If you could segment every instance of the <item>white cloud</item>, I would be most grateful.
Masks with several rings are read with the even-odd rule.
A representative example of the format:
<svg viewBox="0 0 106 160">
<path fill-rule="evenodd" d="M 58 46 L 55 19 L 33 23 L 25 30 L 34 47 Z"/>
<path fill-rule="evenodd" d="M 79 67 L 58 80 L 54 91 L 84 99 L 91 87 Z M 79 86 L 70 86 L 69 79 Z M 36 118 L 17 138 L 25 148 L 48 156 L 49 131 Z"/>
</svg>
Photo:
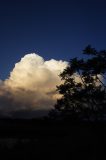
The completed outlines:
<svg viewBox="0 0 106 160">
<path fill-rule="evenodd" d="M 61 82 L 60 77 L 58 76 L 68 64 L 67 62 L 63 61 L 57 61 L 53 59 L 46 61 L 41 57 L 38 55 L 34 53 L 30 54 L 28 54 L 23 57 L 20 61 L 21 62 L 16 63 L 15 66 L 10 74 L 10 77 L 3 82 L 0 82 L 0 108 L 2 111 L 9 112 L 24 109 L 28 110 L 29 109 L 34 110 L 47 109 L 51 109 L 55 103 L 57 98 L 60 96 L 56 91 L 56 85 L 59 85 Z"/>
</svg>

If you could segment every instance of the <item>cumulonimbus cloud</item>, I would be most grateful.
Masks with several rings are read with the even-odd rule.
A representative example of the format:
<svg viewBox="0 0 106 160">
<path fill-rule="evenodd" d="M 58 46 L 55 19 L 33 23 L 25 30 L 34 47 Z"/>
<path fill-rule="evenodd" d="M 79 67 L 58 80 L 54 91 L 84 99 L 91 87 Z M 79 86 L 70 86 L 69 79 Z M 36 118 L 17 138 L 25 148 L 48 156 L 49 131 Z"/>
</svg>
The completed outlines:
<svg viewBox="0 0 106 160">
<path fill-rule="evenodd" d="M 9 78 L 4 81 L 0 81 L 0 111 L 4 114 L 10 114 L 22 110 L 32 110 L 30 111 L 39 110 L 48 110 L 52 108 L 55 103 L 57 98 L 59 98 L 60 95 L 56 92 L 56 85 L 59 85 L 61 82 L 59 75 L 66 67 L 69 64 L 65 61 L 57 61 L 53 59 L 46 61 L 41 57 L 38 55 L 34 53 L 30 54 L 28 54 L 23 57 L 20 61 L 21 62 L 16 63 L 15 66 L 11 72 Z"/>
</svg>

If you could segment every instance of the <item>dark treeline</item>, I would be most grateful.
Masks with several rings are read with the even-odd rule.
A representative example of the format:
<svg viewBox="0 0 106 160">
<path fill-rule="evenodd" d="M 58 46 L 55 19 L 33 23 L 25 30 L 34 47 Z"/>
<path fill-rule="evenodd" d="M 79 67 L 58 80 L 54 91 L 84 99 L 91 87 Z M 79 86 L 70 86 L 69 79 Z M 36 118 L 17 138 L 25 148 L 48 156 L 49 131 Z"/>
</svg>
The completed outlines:
<svg viewBox="0 0 106 160">
<path fill-rule="evenodd" d="M 67 121 L 49 120 L 38 120 L 34 119 L 36 120 L 1 120 L 0 123 L 0 152 L 1 156 L 4 156 L 4 158 L 11 158 L 16 159 L 16 160 L 20 158 L 27 159 L 47 159 L 51 160 L 58 159 L 64 159 L 68 160 L 81 158 L 82 159 L 87 160 L 94 159 L 92 160 L 101 159 L 106 159 L 106 124 L 104 121 L 98 122 L 77 122 Z"/>
</svg>

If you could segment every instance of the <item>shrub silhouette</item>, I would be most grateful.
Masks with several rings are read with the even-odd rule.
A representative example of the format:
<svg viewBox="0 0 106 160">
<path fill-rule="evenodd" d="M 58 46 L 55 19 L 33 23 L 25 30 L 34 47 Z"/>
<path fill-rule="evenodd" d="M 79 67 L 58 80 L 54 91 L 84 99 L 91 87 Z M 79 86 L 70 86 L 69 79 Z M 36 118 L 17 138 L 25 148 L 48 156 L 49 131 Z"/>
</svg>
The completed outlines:
<svg viewBox="0 0 106 160">
<path fill-rule="evenodd" d="M 96 50 L 89 45 L 83 50 L 83 54 L 87 55 L 87 58 L 83 59 L 85 58 L 80 59 L 76 58 L 71 59 L 68 66 L 60 75 L 61 79 L 63 83 L 61 85 L 57 86 L 57 90 L 62 96 L 62 98 L 57 100 L 57 102 L 53 109 L 50 113 L 50 117 L 55 117 L 55 119 L 58 114 L 62 118 L 80 119 L 91 120 L 98 120 L 103 119 L 105 118 L 106 110 L 106 88 L 105 84 L 106 64 L 106 52 L 105 50 L 99 51 Z"/>
</svg>

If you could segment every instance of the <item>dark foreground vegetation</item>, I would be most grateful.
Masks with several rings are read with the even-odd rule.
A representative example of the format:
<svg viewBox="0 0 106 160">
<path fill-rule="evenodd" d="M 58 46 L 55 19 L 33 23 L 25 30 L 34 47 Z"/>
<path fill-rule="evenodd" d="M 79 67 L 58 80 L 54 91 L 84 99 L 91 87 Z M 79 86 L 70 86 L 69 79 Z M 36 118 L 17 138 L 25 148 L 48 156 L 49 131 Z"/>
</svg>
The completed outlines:
<svg viewBox="0 0 106 160">
<path fill-rule="evenodd" d="M 23 159 L 46 159 L 53 160 L 57 159 L 59 160 L 63 159 L 66 160 L 77 159 L 81 159 L 79 158 L 86 160 L 106 159 L 106 122 L 101 121 L 101 122 L 76 122 L 64 121 L 50 120 L 44 119 L 46 120 L 0 120 L 0 154 L 3 159 L 9 159 L 9 158 L 17 160 L 20 158 Z"/>
<path fill-rule="evenodd" d="M 70 60 L 69 64 L 60 75 L 60 77 L 63 83 L 58 86 L 57 87 L 57 91 L 62 95 L 61 99 L 58 99 L 56 105 L 54 106 L 54 110 L 51 111 L 50 114 L 52 117 L 56 118 L 56 116 L 67 117 L 65 118 L 69 117 L 72 119 L 85 119 L 89 121 L 96 120 L 104 120 L 106 117 L 106 50 L 97 51 L 94 47 L 93 49 L 89 44 L 83 51 L 83 55 L 86 55 L 86 58 L 80 58 L 82 59 L 77 58 L 77 57 Z"/>
</svg>

